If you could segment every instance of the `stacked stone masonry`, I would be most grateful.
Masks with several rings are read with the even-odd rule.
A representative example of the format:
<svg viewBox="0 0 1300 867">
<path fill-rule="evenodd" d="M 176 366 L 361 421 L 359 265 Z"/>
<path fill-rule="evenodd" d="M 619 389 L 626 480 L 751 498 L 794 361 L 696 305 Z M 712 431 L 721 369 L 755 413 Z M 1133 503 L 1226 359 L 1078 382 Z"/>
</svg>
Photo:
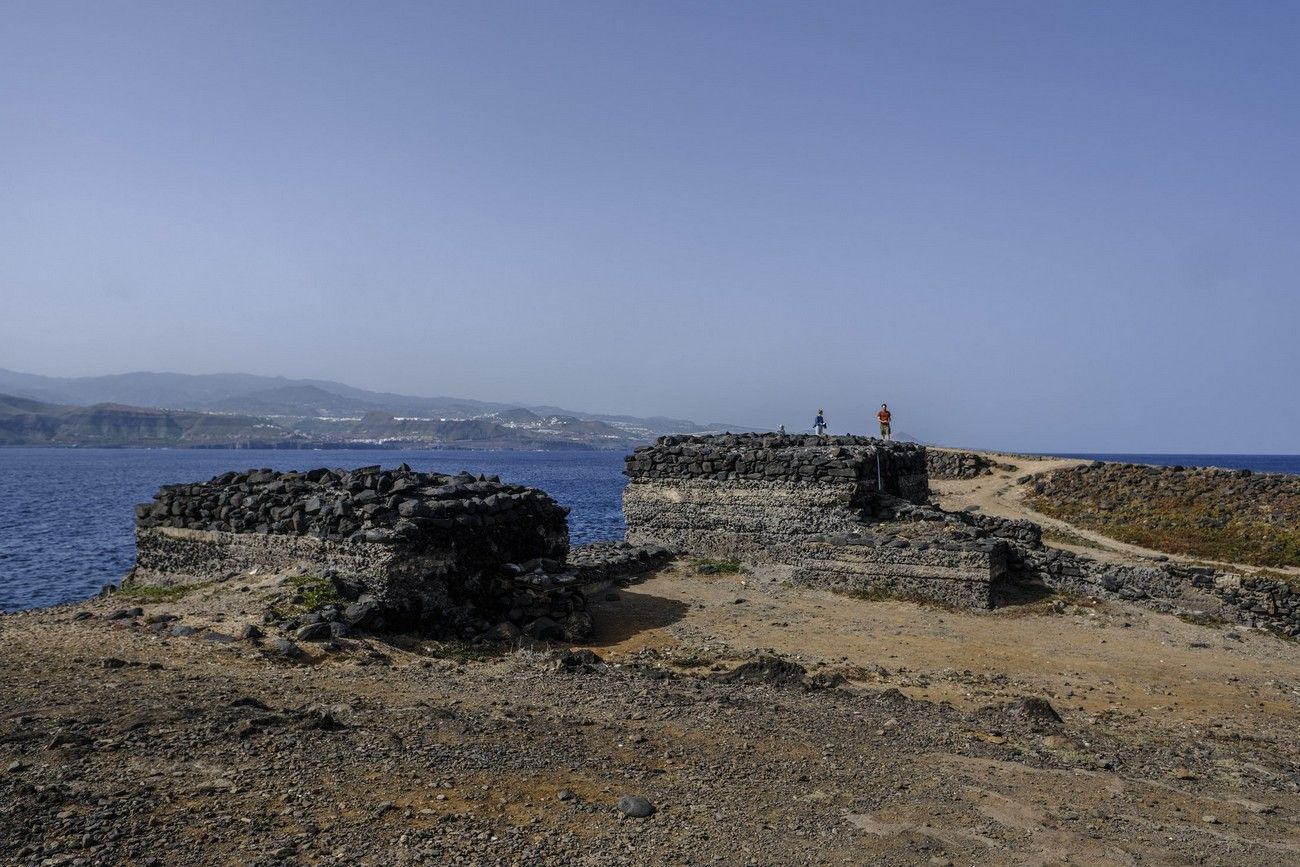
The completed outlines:
<svg viewBox="0 0 1300 867">
<path fill-rule="evenodd" d="M 954 604 L 989 607 L 1006 572 L 1005 544 L 981 542 L 969 533 L 930 538 L 906 538 L 914 530 L 889 523 L 894 505 L 924 503 L 929 495 L 924 447 L 859 437 L 754 435 L 664 437 L 627 458 L 624 509 L 630 542 L 663 544 L 697 556 L 791 565 L 797 582 L 861 591 L 877 588 L 914 594 Z"/>
<path fill-rule="evenodd" d="M 930 479 L 969 479 L 992 474 L 996 470 L 1010 470 L 1014 467 L 996 461 L 984 454 L 946 449 L 927 448 L 926 453 L 927 472 Z"/>
<path fill-rule="evenodd" d="M 151 503 L 136 507 L 137 563 L 126 581 L 135 584 L 203 584 L 250 572 L 311 573 L 329 579 L 340 602 L 323 613 L 306 613 L 354 627 L 408 629 L 432 635 L 474 636 L 494 629 L 505 637 L 527 631 L 539 637 L 579 640 L 591 631 L 583 587 L 643 571 L 663 562 L 666 552 L 629 546 L 599 546 L 574 552 L 571 566 L 566 511 L 541 490 L 503 483 L 497 478 L 415 472 L 405 465 L 393 471 L 374 468 L 278 473 L 267 469 L 225 474 L 204 483 L 165 486 Z"/>
<path fill-rule="evenodd" d="M 626 459 L 626 473 L 634 483 L 655 480 L 689 479 L 693 480 L 777 482 L 855 485 L 858 492 L 865 496 L 879 492 L 921 503 L 929 497 L 925 448 L 918 445 L 851 436 L 799 436 L 766 434 L 661 437 L 653 445 L 641 447 Z"/>
</svg>

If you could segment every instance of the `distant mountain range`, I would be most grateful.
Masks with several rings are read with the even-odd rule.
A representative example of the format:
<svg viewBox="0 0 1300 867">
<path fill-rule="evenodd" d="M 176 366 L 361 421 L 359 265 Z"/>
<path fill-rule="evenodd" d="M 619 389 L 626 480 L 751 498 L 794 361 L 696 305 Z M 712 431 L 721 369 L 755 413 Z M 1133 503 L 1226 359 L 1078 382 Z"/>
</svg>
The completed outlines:
<svg viewBox="0 0 1300 867">
<path fill-rule="evenodd" d="M 300 380 L 244 374 L 195 375 L 145 372 L 82 378 L 49 377 L 0 369 L 0 445 L 313 448 L 384 447 L 449 447 L 511 449 L 621 449 L 669 433 L 743 431 L 749 428 L 661 417 L 644 418 L 583 413 L 549 406 L 519 406 L 448 397 L 425 398 L 369 391 L 325 380 Z"/>
</svg>

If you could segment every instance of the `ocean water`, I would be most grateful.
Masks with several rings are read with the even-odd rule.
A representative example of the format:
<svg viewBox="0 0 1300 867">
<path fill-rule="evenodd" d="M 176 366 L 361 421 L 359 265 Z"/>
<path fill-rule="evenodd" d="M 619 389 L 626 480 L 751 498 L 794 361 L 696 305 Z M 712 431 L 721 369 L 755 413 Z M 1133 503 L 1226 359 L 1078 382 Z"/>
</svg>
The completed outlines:
<svg viewBox="0 0 1300 867">
<path fill-rule="evenodd" d="M 621 506 L 623 455 L 618 452 L 507 452 L 456 450 L 351 450 L 341 451 L 74 449 L 0 448 L 0 611 L 12 611 L 84 599 L 95 594 L 103 585 L 120 581 L 134 563 L 134 504 L 149 501 L 160 485 L 205 480 L 227 471 L 266 467 L 280 470 L 377 465 L 393 467 L 405 462 L 416 470 L 454 473 L 462 470 L 500 476 L 504 481 L 540 487 L 570 509 L 570 532 L 573 543 L 622 539 L 624 530 Z"/>
</svg>

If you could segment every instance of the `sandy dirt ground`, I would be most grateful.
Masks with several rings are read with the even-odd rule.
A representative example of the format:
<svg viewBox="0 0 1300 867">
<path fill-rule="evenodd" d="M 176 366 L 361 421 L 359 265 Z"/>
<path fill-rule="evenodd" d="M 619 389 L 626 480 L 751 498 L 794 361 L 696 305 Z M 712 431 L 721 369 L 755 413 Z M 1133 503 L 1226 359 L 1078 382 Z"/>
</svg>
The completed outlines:
<svg viewBox="0 0 1300 867">
<path fill-rule="evenodd" d="M 267 575 L 228 582 L 114 621 L 112 599 L 0 618 L 0 864 L 97 864 L 1275 864 L 1300 863 L 1300 646 L 1251 629 L 1198 626 L 1128 605 L 1043 599 L 991 612 L 956 611 L 893 601 L 871 601 L 789 586 L 780 570 L 708 575 L 681 561 L 595 604 L 595 660 L 562 657 L 563 648 L 517 647 L 495 654 L 410 639 L 366 639 L 303 646 L 304 656 L 286 660 L 266 642 L 229 641 L 279 579 Z M 658 811 L 648 819 L 627 818 L 615 808 L 622 795 L 644 795 Z M 773 657 L 802 666 L 807 672 L 753 666 Z"/>
</svg>

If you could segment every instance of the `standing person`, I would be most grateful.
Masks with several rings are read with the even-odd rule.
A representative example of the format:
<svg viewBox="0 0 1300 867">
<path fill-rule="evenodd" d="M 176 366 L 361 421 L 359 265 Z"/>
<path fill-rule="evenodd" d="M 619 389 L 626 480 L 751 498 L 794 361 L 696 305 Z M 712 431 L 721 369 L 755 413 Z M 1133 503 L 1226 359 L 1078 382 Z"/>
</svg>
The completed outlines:
<svg viewBox="0 0 1300 867">
<path fill-rule="evenodd" d="M 891 420 L 892 416 L 886 404 L 882 404 L 877 416 L 880 428 L 880 435 L 882 439 L 889 440 L 891 436 Z"/>
<path fill-rule="evenodd" d="M 827 428 L 823 410 L 819 409 L 815 418 L 813 427 L 815 432 L 818 436 L 824 435 Z"/>
</svg>

